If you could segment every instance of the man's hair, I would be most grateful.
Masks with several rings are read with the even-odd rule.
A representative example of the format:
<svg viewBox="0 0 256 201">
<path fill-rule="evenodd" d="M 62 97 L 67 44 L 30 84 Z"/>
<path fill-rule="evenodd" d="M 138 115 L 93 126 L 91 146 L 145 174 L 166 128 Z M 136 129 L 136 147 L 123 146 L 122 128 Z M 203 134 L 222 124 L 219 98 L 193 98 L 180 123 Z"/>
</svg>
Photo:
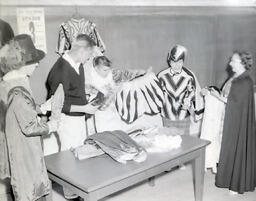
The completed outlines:
<svg viewBox="0 0 256 201">
<path fill-rule="evenodd" d="M 96 46 L 96 44 L 94 40 L 92 38 L 85 34 L 78 34 L 75 40 L 73 41 L 72 46 L 88 47 L 92 47 Z"/>
<path fill-rule="evenodd" d="M 180 60 L 184 60 L 183 61 L 185 60 L 186 53 L 187 55 L 187 50 L 184 46 L 180 45 L 175 45 L 169 52 L 167 56 L 167 60 L 168 64 L 169 64 L 171 60 L 176 62 Z"/>
<path fill-rule="evenodd" d="M 111 67 L 112 62 L 105 56 L 98 56 L 94 58 L 93 61 L 93 66 L 95 67 L 99 65 L 103 65 L 106 66 Z"/>
</svg>

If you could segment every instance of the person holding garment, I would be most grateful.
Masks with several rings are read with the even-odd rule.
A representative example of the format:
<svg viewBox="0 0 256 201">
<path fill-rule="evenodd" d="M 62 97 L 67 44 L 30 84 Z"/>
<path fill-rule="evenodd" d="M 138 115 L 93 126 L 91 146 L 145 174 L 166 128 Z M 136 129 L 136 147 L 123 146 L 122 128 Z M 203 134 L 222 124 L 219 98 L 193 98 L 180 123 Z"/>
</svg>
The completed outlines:
<svg viewBox="0 0 256 201">
<path fill-rule="evenodd" d="M 1 122 L 1 132 L 5 137 L 7 149 L 7 157 L 4 158 L 5 162 L 1 157 L 1 163 L 7 164 L 5 171 L 5 177 L 10 178 L 13 193 L 15 201 L 42 201 L 51 200 L 50 192 L 51 190 L 51 184 L 48 177 L 44 160 L 41 137 L 57 130 L 58 122 L 53 119 L 47 122 L 42 122 L 38 116 L 38 108 L 35 103 L 29 83 L 28 79 L 32 74 L 34 70 L 38 67 L 38 62 L 45 56 L 44 52 L 36 49 L 30 36 L 25 34 L 21 34 L 16 36 L 0 50 L 0 71 L 4 74 L 3 79 L 0 83 L 0 88 L 1 94 L 0 98 L 1 106 L 1 119 L 4 118 L 5 120 Z"/>
<path fill-rule="evenodd" d="M 220 94 L 215 90 L 211 88 L 210 92 L 221 100 L 226 103 L 221 147 L 216 177 L 215 186 L 222 188 L 228 188 L 231 194 L 242 193 L 249 191 L 254 191 L 256 184 L 256 133 L 254 107 L 253 81 L 248 70 L 252 67 L 252 55 L 247 52 L 234 52 L 229 63 L 233 73 L 231 77 L 226 81 Z"/>
<path fill-rule="evenodd" d="M 84 140 L 87 138 L 86 126 L 85 121 L 87 117 L 87 114 L 94 114 L 99 106 L 94 106 L 88 102 L 86 95 L 85 86 L 85 77 L 83 64 L 92 56 L 95 47 L 95 43 L 88 35 L 84 34 L 79 34 L 76 38 L 72 43 L 71 49 L 65 52 L 55 63 L 49 73 L 47 81 L 47 86 L 50 98 L 54 94 L 59 84 L 63 84 L 64 96 L 64 104 L 62 110 L 61 116 L 60 123 L 57 133 L 60 141 L 60 150 L 62 151 L 77 147 L 83 145 Z M 79 197 L 67 188 L 63 188 L 65 198 L 69 199 L 73 199 Z"/>
<path fill-rule="evenodd" d="M 88 36 L 84 34 L 80 34 L 72 44 L 72 47 L 70 51 L 65 52 L 65 54 L 57 60 L 48 75 L 47 84 L 50 98 L 54 94 L 59 84 L 63 84 L 64 94 L 65 94 L 64 103 L 62 111 L 62 115 L 58 132 L 60 139 L 61 147 L 61 151 L 76 147 L 82 145 L 86 137 L 85 118 L 85 114 L 93 114 L 97 109 L 97 108 L 88 103 L 85 91 L 84 72 L 83 64 L 91 57 L 92 52 L 95 45 L 94 41 Z"/>
<path fill-rule="evenodd" d="M 187 50 L 184 46 L 180 45 L 175 45 L 168 54 L 167 58 L 167 62 L 169 67 L 165 69 L 158 73 L 158 78 L 160 81 L 161 87 L 164 93 L 165 99 L 163 108 L 162 112 L 163 122 L 164 126 L 171 127 L 175 127 L 179 130 L 181 135 L 190 133 L 190 125 L 192 122 L 190 116 L 191 114 L 195 122 L 199 121 L 202 117 L 204 106 L 203 98 L 200 93 L 201 89 L 196 77 L 193 72 L 184 66 L 185 58 L 187 54 Z"/>
</svg>

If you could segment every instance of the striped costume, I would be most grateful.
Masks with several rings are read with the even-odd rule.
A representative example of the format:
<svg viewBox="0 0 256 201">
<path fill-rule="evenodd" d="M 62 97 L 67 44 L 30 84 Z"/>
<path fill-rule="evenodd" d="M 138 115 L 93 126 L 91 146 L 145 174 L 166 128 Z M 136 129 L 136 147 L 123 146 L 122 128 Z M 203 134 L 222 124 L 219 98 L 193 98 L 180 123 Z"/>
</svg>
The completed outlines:
<svg viewBox="0 0 256 201">
<path fill-rule="evenodd" d="M 182 67 L 181 73 L 173 73 L 171 68 L 167 68 L 159 73 L 158 76 L 161 86 L 164 92 L 164 96 L 165 100 L 163 109 L 162 116 L 173 121 L 178 120 L 182 120 L 186 118 L 193 113 L 195 114 L 195 119 L 197 120 L 201 118 L 203 110 L 203 99 L 200 93 L 200 87 L 195 76 L 191 71 L 184 67 Z M 189 109 L 184 109 L 184 103 L 190 103 Z"/>
<path fill-rule="evenodd" d="M 105 51 L 105 45 L 102 40 L 96 28 L 96 26 L 93 22 L 89 21 L 84 18 L 78 19 L 71 18 L 71 19 L 61 24 L 59 30 L 58 43 L 56 48 L 56 52 L 61 55 L 64 54 L 65 50 L 70 50 L 72 42 L 76 38 L 78 34 L 86 34 L 92 38 L 96 44 L 97 47 L 99 47 L 100 51 L 103 52 Z"/>
<path fill-rule="evenodd" d="M 116 96 L 116 108 L 123 121 L 127 123 L 132 123 L 137 119 L 144 114 L 154 115 L 161 112 L 163 106 L 164 96 L 159 82 L 157 78 L 154 73 L 148 73 L 143 76 L 137 78 L 129 82 L 124 83 L 121 89 Z"/>
</svg>

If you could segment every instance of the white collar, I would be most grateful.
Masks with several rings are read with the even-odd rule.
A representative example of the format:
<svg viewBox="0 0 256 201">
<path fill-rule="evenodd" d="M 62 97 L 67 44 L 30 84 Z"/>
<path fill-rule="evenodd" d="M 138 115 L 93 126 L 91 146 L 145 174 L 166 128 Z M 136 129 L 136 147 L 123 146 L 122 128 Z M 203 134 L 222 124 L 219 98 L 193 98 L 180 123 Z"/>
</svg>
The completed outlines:
<svg viewBox="0 0 256 201">
<path fill-rule="evenodd" d="M 20 78 L 27 78 L 27 75 L 16 70 L 12 70 L 14 71 L 11 71 L 4 75 L 2 79 L 5 81 L 7 81 Z"/>
<path fill-rule="evenodd" d="M 170 73 L 172 76 L 179 75 L 182 73 L 183 69 L 182 67 L 180 71 L 181 72 L 174 72 L 172 68 L 170 66 Z"/>
<path fill-rule="evenodd" d="M 66 51 L 63 56 L 63 57 L 75 70 L 79 75 L 79 69 L 80 63 L 76 63 L 68 53 L 68 51 Z"/>
</svg>

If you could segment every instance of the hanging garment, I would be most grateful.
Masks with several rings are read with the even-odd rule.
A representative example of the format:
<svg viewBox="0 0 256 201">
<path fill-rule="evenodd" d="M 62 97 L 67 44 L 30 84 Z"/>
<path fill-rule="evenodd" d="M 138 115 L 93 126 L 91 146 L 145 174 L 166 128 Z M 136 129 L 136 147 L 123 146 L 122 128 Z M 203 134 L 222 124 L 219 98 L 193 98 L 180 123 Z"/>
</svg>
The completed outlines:
<svg viewBox="0 0 256 201">
<path fill-rule="evenodd" d="M 143 76 L 136 78 L 129 82 L 124 83 L 122 87 L 118 92 L 116 96 L 116 108 L 123 121 L 127 123 L 132 123 L 137 119 L 144 114 L 154 115 L 161 112 L 163 106 L 164 96 L 158 80 L 154 73 L 150 72 Z"/>
<path fill-rule="evenodd" d="M 160 72 L 158 75 L 159 80 L 164 93 L 165 100 L 163 109 L 162 114 L 163 117 L 173 120 L 182 120 L 186 118 L 193 113 L 196 121 L 202 118 L 203 109 L 204 107 L 204 103 L 203 98 L 200 93 L 201 89 L 199 84 L 195 76 L 191 71 L 184 67 L 182 67 L 182 71 L 179 73 L 172 73 L 170 67 Z M 189 110 L 184 110 L 183 107 L 184 102 L 190 102 L 191 106 Z"/>
<path fill-rule="evenodd" d="M 206 147 L 205 160 L 205 168 L 212 168 L 212 170 L 215 174 L 217 171 L 217 163 L 218 163 L 221 144 L 221 141 L 222 133 L 221 133 L 223 125 L 222 120 L 223 115 L 224 117 L 225 109 L 225 103 L 210 94 L 209 94 L 205 96 L 205 108 L 204 113 L 201 130 L 201 134 L 200 138 L 211 141 L 210 145 Z"/>
<path fill-rule="evenodd" d="M 61 55 L 64 54 L 65 49 L 66 50 L 70 50 L 73 40 L 75 39 L 78 34 L 86 34 L 92 38 L 101 51 L 102 52 L 106 51 L 105 50 L 105 45 L 102 40 L 96 28 L 96 26 L 93 22 L 89 21 L 84 18 L 78 19 L 71 18 L 71 19 L 61 24 L 59 30 L 58 43 L 56 48 L 56 52 Z"/>
</svg>

